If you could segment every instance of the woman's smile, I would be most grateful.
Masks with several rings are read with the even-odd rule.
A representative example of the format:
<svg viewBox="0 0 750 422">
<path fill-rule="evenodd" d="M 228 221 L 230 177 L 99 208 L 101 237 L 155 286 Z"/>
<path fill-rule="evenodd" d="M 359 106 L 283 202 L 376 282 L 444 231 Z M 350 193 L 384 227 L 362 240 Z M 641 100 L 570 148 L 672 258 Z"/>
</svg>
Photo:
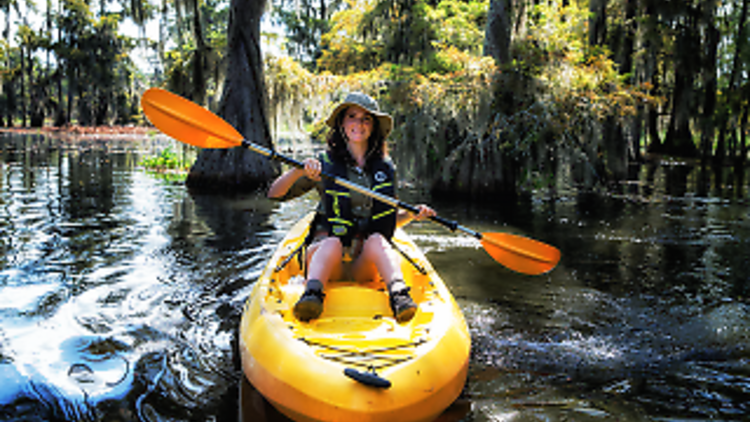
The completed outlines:
<svg viewBox="0 0 750 422">
<path fill-rule="evenodd" d="M 342 126 L 347 137 L 350 142 L 367 142 L 373 130 L 374 124 L 374 118 L 368 111 L 358 106 L 351 106 L 346 110 Z"/>
</svg>

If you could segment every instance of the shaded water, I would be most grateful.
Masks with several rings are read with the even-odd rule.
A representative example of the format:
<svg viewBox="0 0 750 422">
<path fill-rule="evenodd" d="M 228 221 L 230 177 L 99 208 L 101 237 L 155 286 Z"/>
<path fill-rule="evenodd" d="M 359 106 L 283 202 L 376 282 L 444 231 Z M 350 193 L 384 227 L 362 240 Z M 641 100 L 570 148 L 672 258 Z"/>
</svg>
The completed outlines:
<svg viewBox="0 0 750 422">
<path fill-rule="evenodd" d="M 257 195 L 229 198 L 190 195 L 184 187 L 137 169 L 138 158 L 172 144 L 160 139 L 61 142 L 0 134 L 0 420 L 237 420 L 241 405 L 246 420 L 284 420 L 241 382 L 235 346 L 241 308 L 265 261 L 286 231 L 312 204 L 309 198 L 278 206 Z M 746 421 L 750 399 L 750 308 L 748 304 L 750 212 L 744 190 L 712 187 L 697 167 L 673 163 L 634 168 L 633 180 L 613 193 L 564 193 L 555 202 L 536 197 L 493 207 L 431 202 L 441 214 L 480 231 L 508 231 L 528 235 L 559 247 L 564 255 L 559 267 L 546 276 L 530 277 L 512 273 L 493 261 L 473 241 L 424 222 L 408 228 L 459 300 L 472 331 L 473 347 L 470 378 L 463 396 L 442 419 L 457 421 L 630 421 L 704 419 Z M 430 201 L 415 192 L 404 193 L 408 202 Z"/>
</svg>

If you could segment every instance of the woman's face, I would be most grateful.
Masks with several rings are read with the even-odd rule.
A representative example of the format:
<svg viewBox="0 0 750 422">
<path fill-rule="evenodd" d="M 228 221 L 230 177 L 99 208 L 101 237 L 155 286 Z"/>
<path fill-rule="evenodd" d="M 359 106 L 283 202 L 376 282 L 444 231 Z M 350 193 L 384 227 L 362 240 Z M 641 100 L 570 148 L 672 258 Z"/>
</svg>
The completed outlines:
<svg viewBox="0 0 750 422">
<path fill-rule="evenodd" d="M 349 142 L 356 143 L 367 143 L 374 128 L 374 116 L 360 106 L 351 106 L 344 111 L 344 117 L 342 123 L 342 127 Z"/>
</svg>

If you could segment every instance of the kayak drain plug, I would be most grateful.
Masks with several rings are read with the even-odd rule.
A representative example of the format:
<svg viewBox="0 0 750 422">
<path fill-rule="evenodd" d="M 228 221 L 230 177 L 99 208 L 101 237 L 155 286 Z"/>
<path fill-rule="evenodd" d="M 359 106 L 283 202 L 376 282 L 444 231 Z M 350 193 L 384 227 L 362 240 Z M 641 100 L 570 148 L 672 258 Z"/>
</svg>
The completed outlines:
<svg viewBox="0 0 750 422">
<path fill-rule="evenodd" d="M 343 371 L 345 375 L 350 378 L 365 385 L 372 387 L 386 389 L 391 387 L 391 382 L 384 378 L 379 376 L 374 372 L 364 372 L 351 368 L 347 368 Z"/>
</svg>

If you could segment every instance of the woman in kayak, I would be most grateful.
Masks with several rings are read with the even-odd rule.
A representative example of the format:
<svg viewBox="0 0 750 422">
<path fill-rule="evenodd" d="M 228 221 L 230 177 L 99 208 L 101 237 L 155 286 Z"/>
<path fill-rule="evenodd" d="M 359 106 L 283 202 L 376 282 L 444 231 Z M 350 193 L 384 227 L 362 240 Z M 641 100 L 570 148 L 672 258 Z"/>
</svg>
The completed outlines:
<svg viewBox="0 0 750 422">
<path fill-rule="evenodd" d="M 269 188 L 268 197 L 283 200 L 295 198 L 314 188 L 318 189 L 321 199 L 311 231 L 312 237 L 307 256 L 308 267 L 305 291 L 295 306 L 294 313 L 299 320 L 306 321 L 317 318 L 323 310 L 324 291 L 326 283 L 346 276 L 361 281 L 377 279 L 378 273 L 386 282 L 394 316 L 400 323 L 410 320 L 418 308 L 411 296 L 389 242 L 395 229 L 415 219 L 421 220 L 437 214 L 425 205 L 418 205 L 419 214 L 396 208 L 321 178 L 321 171 L 395 198 L 396 184 L 394 168 L 387 154 L 385 141 L 394 126 L 391 116 L 380 111 L 377 102 L 365 94 L 353 91 L 337 106 L 326 121 L 331 130 L 327 139 L 328 150 L 318 157 L 304 160 L 304 169 L 293 168 L 279 176 Z M 345 257 L 351 258 L 351 265 L 344 265 Z"/>
</svg>

